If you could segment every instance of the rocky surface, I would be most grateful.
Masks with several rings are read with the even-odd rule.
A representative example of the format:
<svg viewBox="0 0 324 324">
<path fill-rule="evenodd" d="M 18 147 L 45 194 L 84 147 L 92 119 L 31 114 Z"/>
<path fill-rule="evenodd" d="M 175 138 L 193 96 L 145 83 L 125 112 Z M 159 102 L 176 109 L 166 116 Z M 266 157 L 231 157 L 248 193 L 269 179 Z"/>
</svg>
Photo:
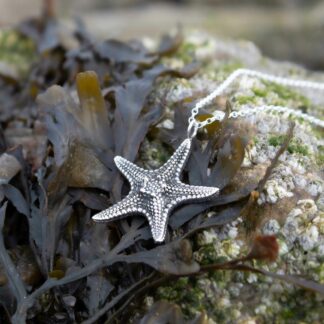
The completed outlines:
<svg viewBox="0 0 324 324">
<path fill-rule="evenodd" d="M 324 222 L 323 133 L 302 120 L 297 120 L 293 138 L 272 174 L 258 200 L 258 204 L 262 211 L 259 217 L 256 232 L 276 236 L 280 246 L 278 259 L 273 264 L 254 263 L 259 267 L 273 272 L 295 274 L 324 284 Z M 183 278 L 178 280 L 175 285 L 160 287 L 155 295 L 146 297 L 147 306 L 151 305 L 155 300 L 164 299 L 177 303 L 188 318 L 202 311 L 206 312 L 210 323 L 320 323 L 324 320 L 323 298 L 311 292 L 306 291 L 289 284 L 256 274 L 220 271 L 215 273 L 197 278 Z M 247 67 L 293 78 L 304 78 L 323 81 L 323 75 L 309 72 L 294 64 L 276 62 L 263 57 L 252 43 L 216 39 L 201 33 L 189 33 L 176 56 L 165 59 L 165 63 L 175 67 L 181 67 L 189 58 L 194 57 L 202 64 L 202 68 L 196 76 L 189 80 L 174 81 L 170 84 L 161 84 L 155 94 L 164 93 L 166 87 L 170 90 L 166 98 L 167 107 L 176 107 L 176 103 L 195 101 L 211 91 L 232 71 L 239 67 Z M 242 77 L 229 89 L 226 97 L 232 104 L 234 110 L 266 104 L 276 104 L 299 109 L 323 118 L 323 111 L 320 105 L 324 99 L 324 94 L 315 92 L 302 92 L 249 77 Z M 281 115 L 260 113 L 246 119 L 245 127 L 251 128 L 250 141 L 242 167 L 242 172 L 247 174 L 266 169 L 282 141 L 291 119 Z M 201 263 L 217 262 L 236 258 L 247 253 L 249 246 L 249 238 L 246 234 L 246 221 L 241 218 L 216 230 L 212 229 L 204 231 L 196 236 L 193 243 L 195 248 L 194 257 Z M 161 123 L 161 127 L 173 128 L 172 109 Z M 206 110 L 211 112 L 224 103 L 224 96 Z M 151 42 L 147 41 L 147 46 L 155 46 Z M 161 152 L 157 146 L 155 152 Z"/>
</svg>

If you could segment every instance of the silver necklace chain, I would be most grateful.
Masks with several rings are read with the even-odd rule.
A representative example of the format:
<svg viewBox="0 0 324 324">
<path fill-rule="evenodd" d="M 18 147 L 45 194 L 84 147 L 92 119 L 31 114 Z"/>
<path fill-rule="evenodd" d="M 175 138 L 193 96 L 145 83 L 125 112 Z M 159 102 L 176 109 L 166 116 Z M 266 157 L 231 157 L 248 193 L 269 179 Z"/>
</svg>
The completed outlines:
<svg viewBox="0 0 324 324">
<path fill-rule="evenodd" d="M 190 138 L 194 137 L 199 129 L 214 122 L 223 120 L 225 113 L 219 110 L 215 111 L 212 116 L 203 121 L 198 121 L 196 118 L 200 109 L 209 104 L 218 96 L 225 92 L 225 91 L 238 77 L 245 76 L 255 77 L 282 85 L 287 86 L 324 91 L 324 83 L 280 77 L 257 71 L 246 69 L 237 69 L 231 74 L 212 92 L 209 95 L 197 102 L 191 112 L 191 116 L 189 118 L 188 135 Z M 270 112 L 285 113 L 292 116 L 303 119 L 314 125 L 324 128 L 324 121 L 318 118 L 294 109 L 282 106 L 269 105 L 256 106 L 258 107 L 245 108 L 239 111 L 234 111 L 229 114 L 229 118 L 236 118 L 250 116 L 262 112 Z"/>
</svg>

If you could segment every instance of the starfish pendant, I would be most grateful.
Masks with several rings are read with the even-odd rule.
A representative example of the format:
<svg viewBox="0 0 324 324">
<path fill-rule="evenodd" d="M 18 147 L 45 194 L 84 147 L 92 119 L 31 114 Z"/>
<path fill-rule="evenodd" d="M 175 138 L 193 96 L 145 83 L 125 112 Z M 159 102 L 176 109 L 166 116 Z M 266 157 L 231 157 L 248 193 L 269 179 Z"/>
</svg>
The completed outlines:
<svg viewBox="0 0 324 324">
<path fill-rule="evenodd" d="M 193 186 L 180 182 L 180 175 L 189 155 L 191 146 L 191 139 L 186 139 L 181 144 L 168 161 L 162 166 L 156 170 L 145 170 L 120 156 L 116 156 L 114 160 L 117 167 L 129 181 L 131 189 L 128 195 L 118 203 L 107 209 L 93 216 L 93 220 L 98 221 L 107 221 L 115 218 L 132 214 L 143 214 L 147 218 L 150 225 L 153 238 L 156 242 L 163 242 L 165 238 L 168 218 L 172 210 L 178 205 L 191 201 L 205 200 L 219 193 L 219 188 L 215 187 Z"/>
</svg>

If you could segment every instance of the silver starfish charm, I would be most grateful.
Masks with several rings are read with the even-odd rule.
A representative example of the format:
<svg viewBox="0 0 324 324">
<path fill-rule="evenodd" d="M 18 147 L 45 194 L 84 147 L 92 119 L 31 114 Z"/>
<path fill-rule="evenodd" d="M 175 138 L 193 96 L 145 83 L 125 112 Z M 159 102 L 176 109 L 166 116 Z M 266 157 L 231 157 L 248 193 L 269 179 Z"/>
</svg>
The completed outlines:
<svg viewBox="0 0 324 324">
<path fill-rule="evenodd" d="M 150 225 L 153 238 L 156 242 L 162 242 L 165 238 L 168 218 L 172 210 L 178 205 L 188 201 L 203 200 L 207 199 L 215 195 L 219 192 L 219 188 L 215 187 L 193 186 L 180 182 L 180 175 L 183 168 L 189 155 L 191 146 L 191 139 L 185 139 L 169 160 L 162 166 L 156 170 L 145 170 L 120 156 L 116 156 L 114 160 L 117 167 L 129 181 L 131 189 L 128 195 L 118 203 L 107 209 L 93 216 L 93 220 L 98 221 L 107 221 L 122 216 L 126 216 L 130 214 L 143 214 L 148 220 Z"/>
</svg>

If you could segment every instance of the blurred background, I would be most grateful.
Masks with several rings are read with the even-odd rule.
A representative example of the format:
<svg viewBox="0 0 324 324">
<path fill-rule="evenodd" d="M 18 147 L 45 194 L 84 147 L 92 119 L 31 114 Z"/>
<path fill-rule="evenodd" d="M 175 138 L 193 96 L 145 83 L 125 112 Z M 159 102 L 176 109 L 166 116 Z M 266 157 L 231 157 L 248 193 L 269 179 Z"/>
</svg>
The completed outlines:
<svg viewBox="0 0 324 324">
<path fill-rule="evenodd" d="M 324 1 L 316 0 L 168 0 L 161 1 L 147 0 L 48 0 L 54 3 L 55 10 L 62 19 L 68 22 L 77 15 L 82 18 L 90 30 L 98 36 L 104 38 L 117 38 L 125 40 L 136 37 L 151 36 L 156 37 L 179 25 L 187 29 L 200 29 L 219 36 L 250 40 L 258 45 L 264 54 L 277 59 L 293 61 L 315 70 L 324 70 Z M 14 24 L 25 18 L 39 14 L 42 9 L 43 0 L 0 0 L 0 26 L 6 26 Z"/>
</svg>

